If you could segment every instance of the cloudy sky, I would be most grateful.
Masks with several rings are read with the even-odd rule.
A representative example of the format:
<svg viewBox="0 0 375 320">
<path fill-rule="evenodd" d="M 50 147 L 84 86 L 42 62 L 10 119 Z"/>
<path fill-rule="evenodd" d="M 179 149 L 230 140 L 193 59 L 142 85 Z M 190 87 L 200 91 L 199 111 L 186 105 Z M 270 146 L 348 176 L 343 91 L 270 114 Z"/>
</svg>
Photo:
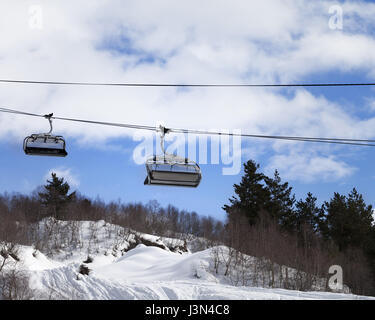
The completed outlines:
<svg viewBox="0 0 375 320">
<path fill-rule="evenodd" d="M 292 0 L 253 1 L 237 0 L 176 1 L 170 0 L 138 1 L 4 1 L 0 1 L 0 79 L 55 81 L 171 83 L 302 83 L 325 82 L 375 82 L 375 5 L 368 1 L 322 1 Z M 0 83 L 0 106 L 42 114 L 54 112 L 55 116 L 155 126 L 159 123 L 178 128 L 236 130 L 251 134 L 283 135 L 375 139 L 375 106 L 374 89 L 369 87 L 327 88 L 148 88 L 92 87 L 10 84 Z M 145 167 L 134 162 L 134 151 L 144 137 L 144 133 L 132 130 L 58 121 L 54 121 L 54 133 L 64 135 L 67 141 L 68 158 L 27 157 L 22 150 L 23 137 L 32 133 L 48 131 L 48 122 L 43 119 L 0 113 L 0 191 L 29 193 L 45 181 L 51 170 L 65 177 L 74 188 L 91 197 L 99 196 L 106 201 L 121 199 L 126 202 L 156 200 L 164 205 L 171 203 L 182 209 L 194 210 L 201 214 L 224 218 L 221 207 L 233 193 L 233 183 L 240 182 L 241 174 L 223 175 L 224 162 L 202 164 L 203 180 L 198 189 L 191 190 L 143 186 Z M 322 201 L 330 198 L 335 190 L 347 194 L 355 185 L 368 202 L 375 204 L 375 169 L 373 165 L 375 148 L 242 139 L 242 162 L 252 158 L 260 163 L 263 170 L 270 175 L 277 167 L 283 179 L 291 182 L 298 199 L 311 191 Z M 342 26 L 338 18 L 342 11 Z"/>
</svg>

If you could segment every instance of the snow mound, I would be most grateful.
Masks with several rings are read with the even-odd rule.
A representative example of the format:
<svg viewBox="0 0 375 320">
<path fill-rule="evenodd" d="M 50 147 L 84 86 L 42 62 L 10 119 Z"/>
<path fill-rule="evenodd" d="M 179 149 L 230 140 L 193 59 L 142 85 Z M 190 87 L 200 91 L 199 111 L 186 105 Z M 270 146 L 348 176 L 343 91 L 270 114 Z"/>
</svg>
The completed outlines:
<svg viewBox="0 0 375 320">
<path fill-rule="evenodd" d="M 21 266 L 26 269 L 28 270 L 35 271 L 40 270 L 53 269 L 58 267 L 62 265 L 62 263 L 48 259 L 44 254 L 39 251 L 27 246 L 22 246 L 19 255 L 19 257 L 22 262 Z"/>
<path fill-rule="evenodd" d="M 156 281 L 168 281 L 183 280 L 197 278 L 201 278 L 210 279 L 209 273 L 204 270 L 209 268 L 210 250 L 189 255 L 182 255 L 170 252 L 157 247 L 148 247 L 140 243 L 136 248 L 129 251 L 123 256 L 112 263 L 98 268 L 93 268 L 93 274 L 98 277 L 119 281 L 145 282 Z M 213 276 L 211 280 L 215 279 Z"/>
</svg>

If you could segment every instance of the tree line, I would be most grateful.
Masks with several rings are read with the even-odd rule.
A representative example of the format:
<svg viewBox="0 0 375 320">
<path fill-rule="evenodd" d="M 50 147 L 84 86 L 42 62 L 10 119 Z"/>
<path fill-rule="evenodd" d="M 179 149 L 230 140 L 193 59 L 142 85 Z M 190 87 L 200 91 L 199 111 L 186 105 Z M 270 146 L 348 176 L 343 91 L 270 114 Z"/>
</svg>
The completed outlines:
<svg viewBox="0 0 375 320">
<path fill-rule="evenodd" d="M 260 171 L 260 165 L 250 159 L 244 166 L 244 174 L 240 183 L 233 186 L 235 194 L 223 208 L 227 212 L 226 235 L 226 242 L 233 247 L 254 256 L 265 256 L 275 262 L 293 267 L 306 272 L 305 277 L 301 280 L 300 289 L 311 289 L 311 276 L 328 276 L 329 265 L 339 265 L 343 268 L 344 276 L 344 282 L 357 294 L 375 294 L 375 230 L 372 205 L 366 204 L 362 196 L 354 187 L 348 195 L 343 195 L 335 192 L 332 198 L 320 205 L 312 193 L 308 193 L 305 199 L 296 200 L 289 183 L 281 180 L 279 173 L 276 169 L 272 178 Z"/>
<path fill-rule="evenodd" d="M 141 203 L 123 203 L 119 201 L 106 203 L 99 198 L 93 200 L 84 196 L 77 191 L 71 192 L 69 184 L 53 172 L 51 178 L 45 186 L 40 187 L 30 195 L 16 194 L 0 194 L 0 241 L 14 242 L 32 246 L 27 227 L 46 218 L 52 217 L 58 220 L 73 221 L 95 221 L 102 220 L 141 232 L 164 236 L 193 235 L 210 239 L 219 239 L 225 227 L 224 222 L 215 219 L 210 216 L 201 216 L 194 212 L 179 209 L 171 205 L 162 207 L 156 200 L 152 200 L 145 204 Z"/>
</svg>

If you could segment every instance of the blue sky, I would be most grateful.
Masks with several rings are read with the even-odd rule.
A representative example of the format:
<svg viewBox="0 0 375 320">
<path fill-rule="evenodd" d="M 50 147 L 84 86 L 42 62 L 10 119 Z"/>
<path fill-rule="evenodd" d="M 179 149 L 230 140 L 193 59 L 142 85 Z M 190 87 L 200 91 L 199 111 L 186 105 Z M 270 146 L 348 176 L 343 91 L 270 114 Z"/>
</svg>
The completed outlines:
<svg viewBox="0 0 375 320">
<path fill-rule="evenodd" d="M 66 81 L 197 83 L 375 82 L 375 44 L 374 23 L 375 5 L 368 1 L 271 1 L 216 1 L 180 3 L 164 0 L 145 6 L 136 1 L 92 1 L 90 7 L 82 0 L 74 8 L 63 3 L 42 2 L 36 6 L 28 1 L 3 1 L 0 10 L 8 13 L 0 22 L 0 78 Z M 53 112 L 56 116 L 147 125 L 163 122 L 166 126 L 197 129 L 240 130 L 244 133 L 375 139 L 375 106 L 374 89 L 368 87 L 291 89 L 209 89 L 66 87 L 0 84 L 0 106 L 43 114 Z M 132 130 L 54 121 L 54 132 L 66 138 L 69 155 L 65 158 L 26 157 L 22 150 L 22 140 L 27 135 L 48 130 L 47 120 L 0 113 L 0 191 L 28 193 L 44 183 L 51 170 L 59 173 L 71 182 L 73 188 L 88 196 L 108 201 L 120 199 L 125 202 L 157 200 L 163 205 L 172 204 L 180 208 L 222 219 L 226 216 L 221 208 L 233 194 L 233 184 L 240 182 L 242 172 L 234 175 L 222 175 L 223 164 L 201 164 L 203 179 L 198 189 L 188 189 L 144 186 L 145 167 L 134 162 L 133 153 L 138 144 Z M 332 146 L 303 143 L 291 143 L 243 139 L 241 163 L 254 158 L 268 175 L 278 168 L 283 180 L 290 183 L 298 199 L 311 192 L 322 202 L 331 198 L 334 192 L 347 193 L 355 186 L 367 202 L 375 205 L 375 170 L 373 164 L 375 149 L 368 147 Z M 343 29 L 329 29 L 329 8 L 339 4 L 343 14 Z"/>
</svg>

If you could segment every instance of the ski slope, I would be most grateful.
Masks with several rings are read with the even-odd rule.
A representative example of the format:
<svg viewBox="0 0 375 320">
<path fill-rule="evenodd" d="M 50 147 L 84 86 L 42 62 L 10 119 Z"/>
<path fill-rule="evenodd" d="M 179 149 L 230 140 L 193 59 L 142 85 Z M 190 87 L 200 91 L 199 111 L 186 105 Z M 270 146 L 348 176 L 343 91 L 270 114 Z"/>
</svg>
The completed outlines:
<svg viewBox="0 0 375 320">
<path fill-rule="evenodd" d="M 66 248 L 49 257 L 34 248 L 26 246 L 21 246 L 19 256 L 22 263 L 18 266 L 30 273 L 30 287 L 36 292 L 35 299 L 62 299 L 139 300 L 167 300 L 171 299 L 196 300 L 281 300 L 319 299 L 330 300 L 365 299 L 375 299 L 375 297 L 367 297 L 341 293 L 313 292 L 303 292 L 291 290 L 254 287 L 232 286 L 224 276 L 214 272 L 212 266 L 212 248 L 196 252 L 174 252 L 161 245 L 173 240 L 145 234 L 141 236 L 151 243 L 157 244 L 159 247 L 140 244 L 129 250 L 120 254 L 116 253 L 104 233 L 103 228 L 99 228 L 96 245 L 90 254 L 93 262 L 83 264 L 91 270 L 87 276 L 78 272 L 80 267 L 87 258 L 88 234 L 87 230 L 88 224 L 83 223 L 82 234 L 82 246 L 78 249 Z M 117 240 L 116 248 L 129 247 L 129 241 L 123 241 L 119 247 Z M 98 222 L 98 227 L 102 227 L 104 222 Z M 107 253 L 112 250 L 111 254 Z"/>
</svg>

